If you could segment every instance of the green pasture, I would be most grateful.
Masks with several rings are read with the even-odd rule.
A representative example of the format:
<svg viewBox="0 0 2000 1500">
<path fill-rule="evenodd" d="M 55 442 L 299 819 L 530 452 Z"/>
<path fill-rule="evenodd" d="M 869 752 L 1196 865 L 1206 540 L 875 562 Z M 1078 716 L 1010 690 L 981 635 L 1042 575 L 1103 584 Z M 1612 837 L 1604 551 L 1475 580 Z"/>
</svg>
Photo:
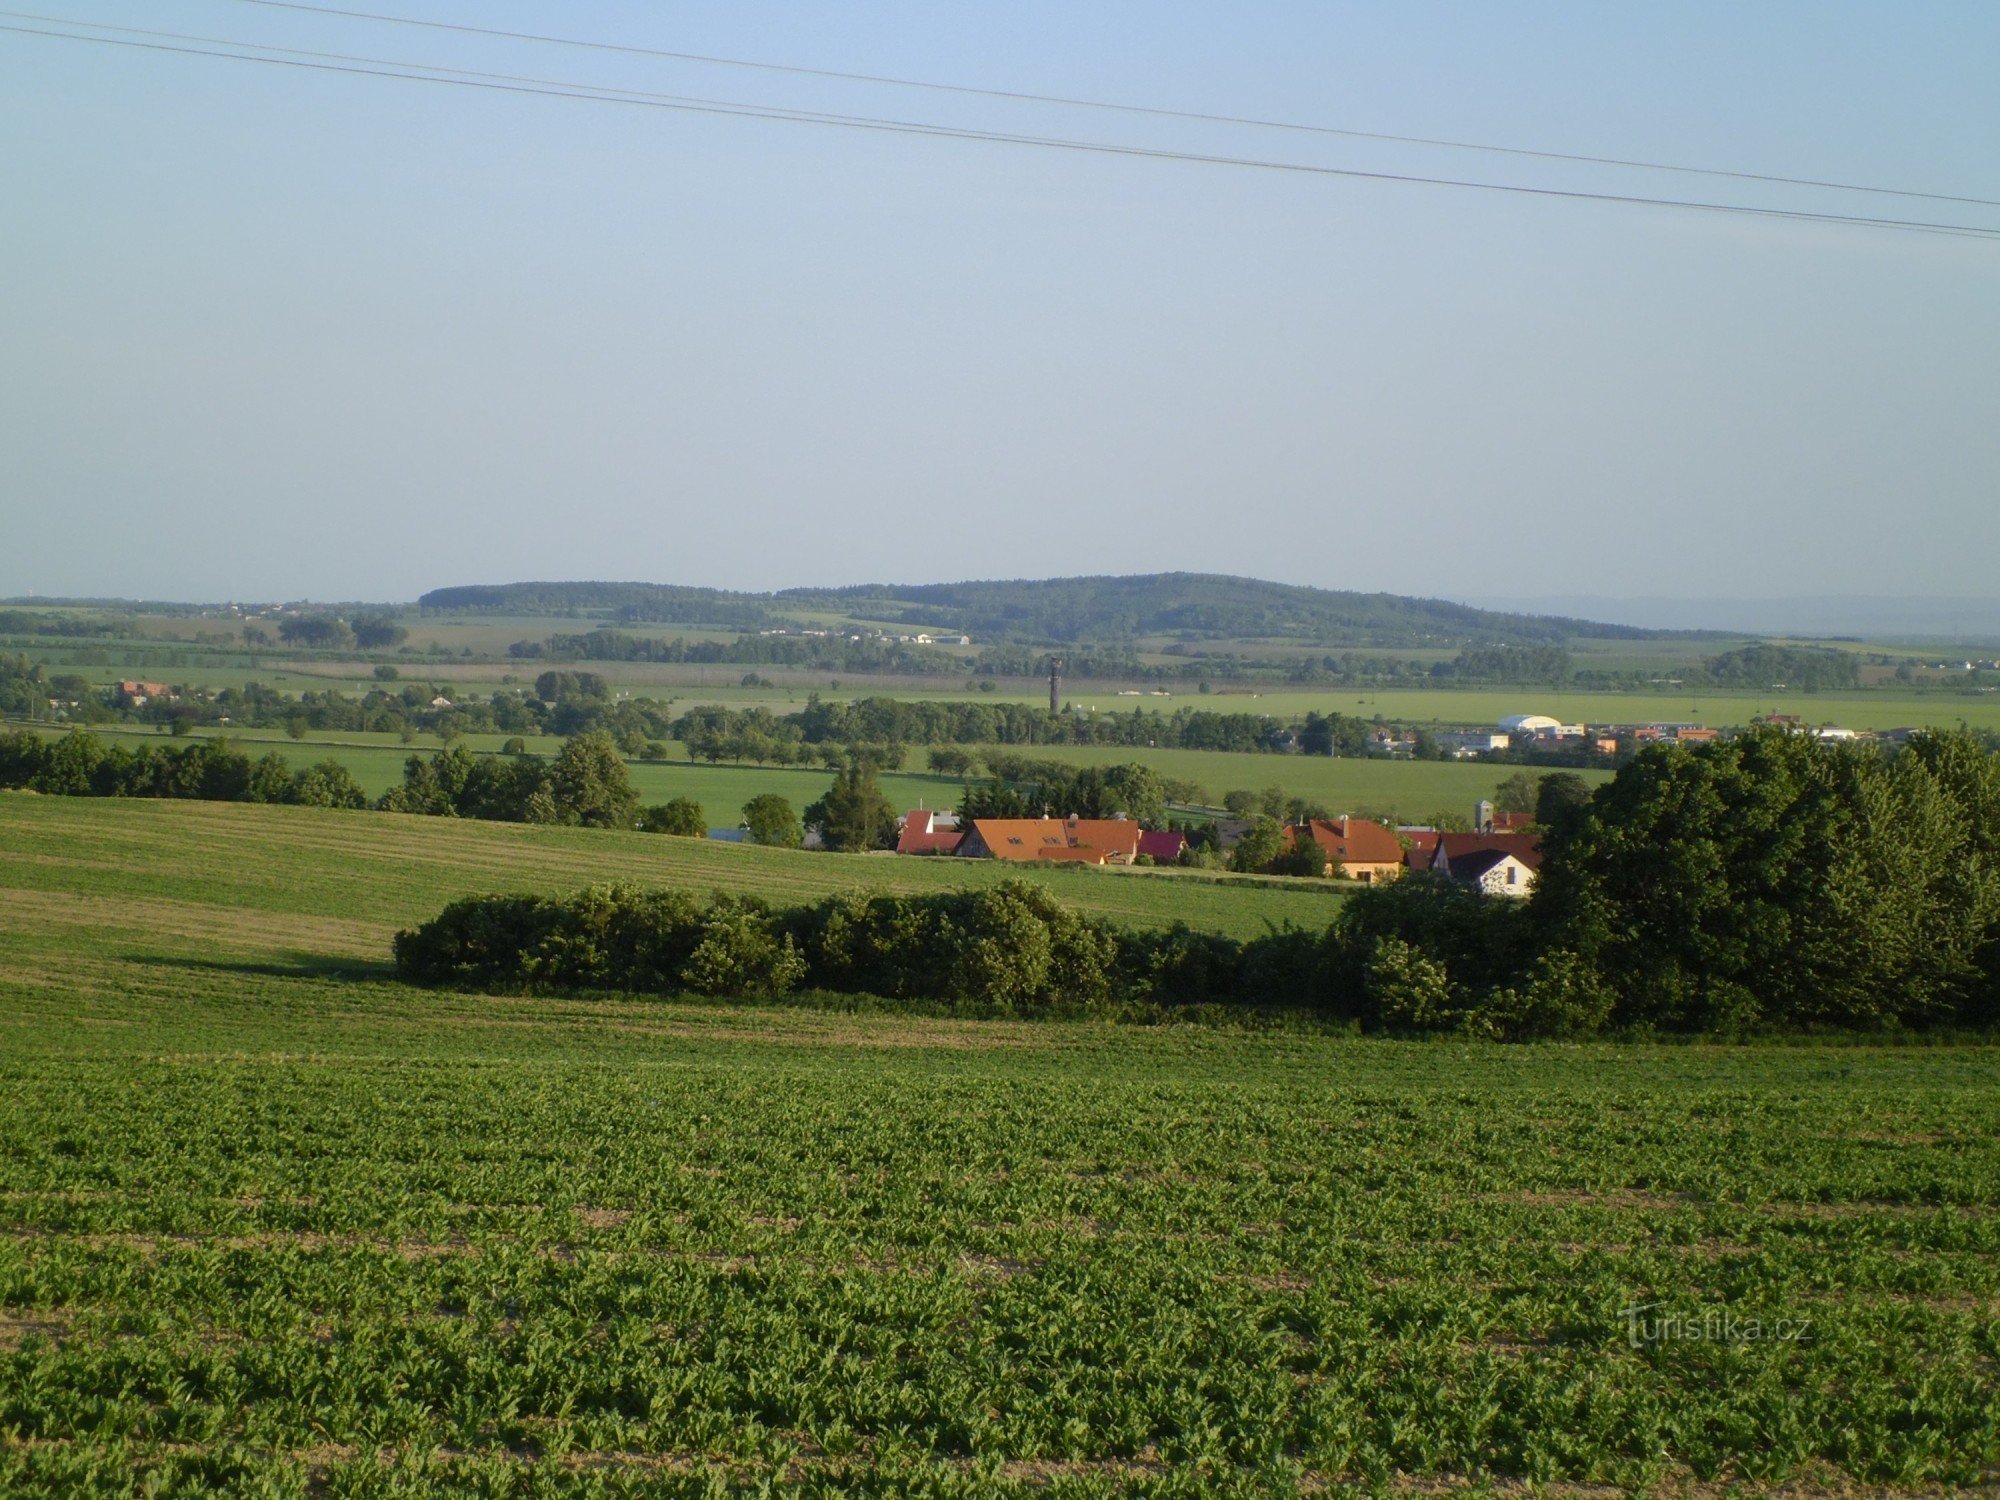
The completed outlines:
<svg viewBox="0 0 2000 1500">
<path fill-rule="evenodd" d="M 2000 1051 L 1990 1047 L 1414 1044 L 1284 1030 L 925 1019 L 867 1009 L 698 1003 L 674 996 L 514 997 L 410 990 L 385 963 L 389 934 L 461 892 L 649 876 L 795 897 L 855 871 L 931 880 L 931 863 L 714 848 L 672 839 L 276 808 L 0 796 L 0 1494 L 57 1496 L 1412 1495 L 1919 1497 L 1989 1494 L 2000 1471 Z M 1099 873 L 1063 879 L 1079 900 L 1148 900 L 1170 881 Z"/>
<path fill-rule="evenodd" d="M 0 791 L 0 901 L 26 902 L 52 880 L 65 888 L 86 886 L 107 901 L 180 903 L 189 892 L 267 915 L 275 925 L 323 919 L 382 945 L 397 926 L 414 925 L 454 896 L 494 891 L 563 892 L 605 880 L 745 893 L 793 904 L 860 889 L 919 892 L 987 885 L 1011 878 L 1045 879 L 1075 907 L 1130 926 L 1164 927 L 1179 921 L 1198 929 L 1251 938 L 1278 926 L 1325 927 L 1344 895 L 1338 882 L 1281 882 L 1171 870 L 1075 867 L 1032 869 L 985 860 L 788 850 L 663 835 L 233 803 L 45 797 Z"/>
<path fill-rule="evenodd" d="M 1081 765 L 1144 763 L 1166 777 L 1191 781 L 1207 790 L 1216 803 L 1233 790 L 1257 791 L 1277 785 L 1288 795 L 1323 803 L 1331 813 L 1384 813 L 1406 821 L 1421 821 L 1443 811 L 1469 818 L 1477 801 L 1493 797 L 1500 782 L 1522 770 L 1519 766 L 1474 762 L 1441 762 L 1102 746 L 1034 746 L 1030 747 L 987 747 L 991 754 L 1014 754 Z M 1593 784 L 1610 778 L 1607 770 L 1578 772 Z"/>
</svg>

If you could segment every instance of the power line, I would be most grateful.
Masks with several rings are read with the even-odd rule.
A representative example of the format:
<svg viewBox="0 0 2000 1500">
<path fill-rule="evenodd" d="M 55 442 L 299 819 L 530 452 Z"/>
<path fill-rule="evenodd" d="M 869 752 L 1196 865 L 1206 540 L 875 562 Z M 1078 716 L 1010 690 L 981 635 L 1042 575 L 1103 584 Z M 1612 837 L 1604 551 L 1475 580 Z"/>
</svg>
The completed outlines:
<svg viewBox="0 0 2000 1500">
<path fill-rule="evenodd" d="M 282 0 L 235 0 L 239 4 L 452 33 L 642 57 L 1019 102 L 1043 104 L 1172 119 L 1628 169 L 1670 172 L 1769 184 L 1871 194 L 1986 207 L 2000 207 L 2000 200 L 1800 177 L 1390 133 L 1267 118 L 1239 116 L 1119 102 L 776 63 L 422 19 Z"/>
<path fill-rule="evenodd" d="M 329 53 L 262 55 L 284 50 L 222 39 L 136 40 L 129 36 L 96 36 L 0 23 L 0 32 L 153 52 L 507 93 L 877 132 L 1357 180 L 1451 188 L 1561 200 L 1696 211 L 1781 220 L 2000 239 L 2000 226 L 1932 222 L 1686 199 L 1674 199 L 1376 171 L 1080 139 L 1026 135 L 927 122 L 789 109 L 777 106 L 652 94 L 550 80 L 531 80 Z M 0 13 L 60 25 L 89 25 L 56 18 Z M 103 28 L 133 33 L 136 28 Z"/>
</svg>

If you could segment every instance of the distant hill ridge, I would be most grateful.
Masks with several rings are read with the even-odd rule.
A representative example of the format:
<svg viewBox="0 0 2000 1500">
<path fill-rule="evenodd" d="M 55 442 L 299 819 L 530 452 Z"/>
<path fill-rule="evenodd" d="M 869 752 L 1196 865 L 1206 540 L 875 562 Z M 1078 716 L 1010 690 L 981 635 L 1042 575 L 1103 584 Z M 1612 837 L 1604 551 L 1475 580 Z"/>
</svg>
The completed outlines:
<svg viewBox="0 0 2000 1500">
<path fill-rule="evenodd" d="M 957 630 L 981 640 L 1057 645 L 1152 636 L 1281 640 L 1328 646 L 1437 647 L 1483 644 L 1558 644 L 1575 637 L 1648 639 L 1689 634 L 1558 617 L 1492 611 L 1435 599 L 1314 588 L 1225 575 L 1164 574 L 791 589 L 760 593 L 635 582 L 532 582 L 440 588 L 417 601 L 426 612 L 606 617 L 624 622 L 753 629 L 780 627 L 808 613 L 830 613 L 918 630 Z"/>
</svg>

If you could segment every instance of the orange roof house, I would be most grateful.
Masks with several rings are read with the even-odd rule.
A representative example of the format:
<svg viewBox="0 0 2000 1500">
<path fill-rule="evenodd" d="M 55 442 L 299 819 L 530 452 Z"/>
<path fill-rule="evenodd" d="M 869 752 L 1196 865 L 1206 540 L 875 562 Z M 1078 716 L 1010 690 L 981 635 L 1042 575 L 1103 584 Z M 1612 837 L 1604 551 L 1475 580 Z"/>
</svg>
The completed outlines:
<svg viewBox="0 0 2000 1500">
<path fill-rule="evenodd" d="M 1130 864 L 1138 853 L 1141 830 L 1137 823 L 1127 819 L 1083 819 L 1073 818 L 975 819 L 954 851 L 961 856 L 991 858 L 1019 862 L 1045 860 L 1077 862 L 1076 850 L 1093 851 L 1102 858 L 1084 862 Z"/>
<path fill-rule="evenodd" d="M 1287 832 L 1295 847 L 1302 838 L 1310 838 L 1324 855 L 1328 875 L 1338 866 L 1350 878 L 1372 883 L 1397 877 L 1404 869 L 1404 849 L 1396 835 L 1383 825 L 1368 819 L 1345 817 L 1333 820 L 1319 819 L 1291 827 Z"/>
</svg>

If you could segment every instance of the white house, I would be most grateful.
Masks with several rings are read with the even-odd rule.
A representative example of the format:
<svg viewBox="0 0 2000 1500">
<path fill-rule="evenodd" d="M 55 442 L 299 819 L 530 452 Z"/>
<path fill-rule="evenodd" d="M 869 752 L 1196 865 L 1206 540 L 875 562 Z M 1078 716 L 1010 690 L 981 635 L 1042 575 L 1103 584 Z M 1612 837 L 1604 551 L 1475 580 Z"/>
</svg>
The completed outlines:
<svg viewBox="0 0 2000 1500">
<path fill-rule="evenodd" d="M 1453 878 L 1474 886 L 1483 895 L 1524 899 L 1531 893 L 1536 877 L 1536 870 L 1513 853 L 1500 849 L 1484 849 L 1450 861 L 1450 873 Z"/>
</svg>

